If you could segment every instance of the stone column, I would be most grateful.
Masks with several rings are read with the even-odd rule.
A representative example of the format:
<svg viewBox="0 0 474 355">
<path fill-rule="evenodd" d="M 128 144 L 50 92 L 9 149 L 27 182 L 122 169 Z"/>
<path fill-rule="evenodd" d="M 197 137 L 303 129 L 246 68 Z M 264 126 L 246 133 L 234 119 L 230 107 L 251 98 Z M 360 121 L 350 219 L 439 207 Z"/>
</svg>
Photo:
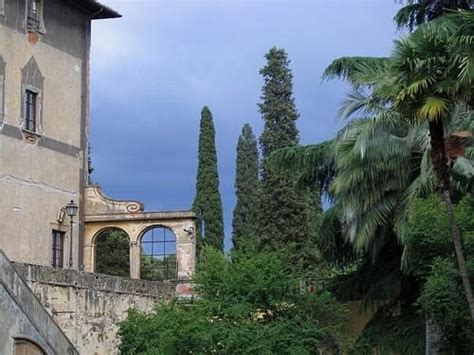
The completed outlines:
<svg viewBox="0 0 474 355">
<path fill-rule="evenodd" d="M 195 247 L 194 228 L 189 228 L 181 228 L 173 230 L 177 238 L 176 251 L 177 262 L 178 272 L 178 280 L 189 280 L 193 276 L 195 269 Z"/>
<path fill-rule="evenodd" d="M 133 279 L 140 279 L 140 246 L 138 242 L 136 241 L 131 241 L 130 244 L 130 278 Z"/>
<path fill-rule="evenodd" d="M 92 244 L 84 244 L 84 271 L 89 272 L 94 272 L 95 270 L 94 264 L 95 246 Z"/>
</svg>

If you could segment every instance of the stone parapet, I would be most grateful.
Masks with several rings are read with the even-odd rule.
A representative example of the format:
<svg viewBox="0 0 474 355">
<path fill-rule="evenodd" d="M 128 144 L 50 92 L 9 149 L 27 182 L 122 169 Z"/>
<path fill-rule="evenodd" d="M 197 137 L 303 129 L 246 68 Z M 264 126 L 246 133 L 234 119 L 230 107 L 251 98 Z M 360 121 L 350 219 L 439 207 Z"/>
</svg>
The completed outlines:
<svg viewBox="0 0 474 355">
<path fill-rule="evenodd" d="M 163 298 L 167 299 L 175 295 L 176 283 L 169 281 L 149 281 L 137 279 L 131 279 L 95 273 L 81 272 L 75 270 L 55 268 L 37 265 L 20 263 L 12 263 L 17 271 L 22 277 L 26 281 L 30 283 L 38 283 L 61 287 L 72 287 L 76 289 L 84 289 L 93 290 L 99 292 L 107 292 L 156 298 L 157 299 Z"/>
<path fill-rule="evenodd" d="M 159 282 L 124 278 L 73 270 L 61 269 L 29 264 L 14 263 L 13 267 L 30 288 L 47 311 L 78 350 L 80 354 L 100 355 L 117 354 L 120 340 L 117 334 L 120 322 L 126 318 L 129 309 L 135 309 L 141 312 L 149 313 L 155 311 L 157 304 L 171 299 L 177 295 L 177 291 L 182 291 L 177 282 L 169 281 Z"/>
</svg>

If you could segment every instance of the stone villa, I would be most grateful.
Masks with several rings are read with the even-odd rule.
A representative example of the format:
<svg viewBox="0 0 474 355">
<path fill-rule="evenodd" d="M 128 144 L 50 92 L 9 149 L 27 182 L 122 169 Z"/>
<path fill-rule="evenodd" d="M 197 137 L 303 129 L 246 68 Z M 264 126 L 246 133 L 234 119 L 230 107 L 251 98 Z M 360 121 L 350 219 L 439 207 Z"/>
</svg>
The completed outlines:
<svg viewBox="0 0 474 355">
<path fill-rule="evenodd" d="M 125 317 L 126 310 L 132 307 L 145 311 L 151 310 L 157 301 L 188 292 L 189 286 L 186 282 L 193 275 L 195 259 L 194 215 L 191 211 L 147 212 L 141 202 L 113 200 L 103 195 L 99 186 L 88 186 L 89 102 L 89 65 L 92 21 L 119 18 L 118 12 L 94 0 L 0 0 L 0 320 L 0 354 L 113 354 L 117 352 L 116 324 Z M 130 278 L 121 278 L 93 273 L 97 263 L 96 243 L 102 233 L 110 229 L 119 230 L 129 237 Z M 140 281 L 140 259 L 145 252 L 157 260 L 170 254 L 149 252 L 149 244 L 155 250 L 161 250 L 159 243 L 171 242 L 176 271 L 174 280 Z M 171 231 L 172 240 L 147 239 L 147 233 L 155 229 Z"/>
</svg>

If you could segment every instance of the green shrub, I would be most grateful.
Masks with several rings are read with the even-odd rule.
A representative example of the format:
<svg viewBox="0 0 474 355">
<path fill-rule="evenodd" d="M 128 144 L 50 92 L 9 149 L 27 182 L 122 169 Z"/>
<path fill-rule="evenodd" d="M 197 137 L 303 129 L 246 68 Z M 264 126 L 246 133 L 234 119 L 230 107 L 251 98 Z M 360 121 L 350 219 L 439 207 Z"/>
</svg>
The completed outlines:
<svg viewBox="0 0 474 355">
<path fill-rule="evenodd" d="M 248 249 L 229 258 L 210 248 L 206 248 L 195 281 L 199 298 L 192 300 L 174 300 L 166 304 L 159 304 L 154 313 L 147 315 L 130 311 L 127 319 L 120 324 L 121 345 L 120 349 L 123 354 L 315 354 L 321 348 L 329 348 L 337 351 L 345 346 L 344 326 L 345 322 L 345 307 L 336 302 L 328 292 L 309 292 L 303 288 L 301 280 L 285 267 L 285 254 L 281 252 L 258 252 Z"/>
</svg>

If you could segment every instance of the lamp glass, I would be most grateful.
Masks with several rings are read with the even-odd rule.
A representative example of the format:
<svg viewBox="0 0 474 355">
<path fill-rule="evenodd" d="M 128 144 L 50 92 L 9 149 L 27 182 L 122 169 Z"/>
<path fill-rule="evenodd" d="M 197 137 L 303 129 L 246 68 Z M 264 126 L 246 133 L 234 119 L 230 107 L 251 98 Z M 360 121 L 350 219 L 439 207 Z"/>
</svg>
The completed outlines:
<svg viewBox="0 0 474 355">
<path fill-rule="evenodd" d="M 72 200 L 71 200 L 69 204 L 66 205 L 66 212 L 68 216 L 73 217 L 77 215 L 78 209 L 79 208 L 77 204 Z"/>
</svg>

